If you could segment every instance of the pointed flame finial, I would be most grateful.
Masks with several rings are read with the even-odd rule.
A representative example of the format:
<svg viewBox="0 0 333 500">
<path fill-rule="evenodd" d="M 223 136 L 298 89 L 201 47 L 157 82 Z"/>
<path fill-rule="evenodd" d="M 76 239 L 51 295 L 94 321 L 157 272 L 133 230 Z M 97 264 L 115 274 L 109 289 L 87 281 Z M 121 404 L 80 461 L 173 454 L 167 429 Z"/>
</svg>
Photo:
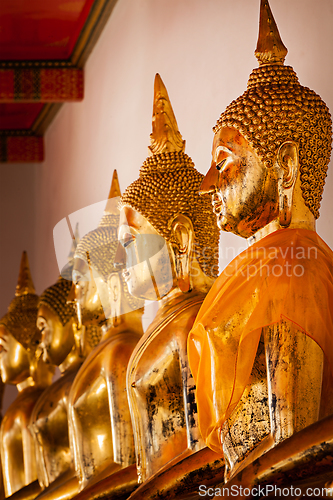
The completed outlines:
<svg viewBox="0 0 333 500">
<path fill-rule="evenodd" d="M 283 64 L 288 51 L 282 41 L 276 24 L 269 5 L 268 0 L 261 0 L 260 11 L 259 33 L 257 45 L 255 52 L 255 55 L 259 62 L 259 66 L 266 64 Z"/>
<path fill-rule="evenodd" d="M 79 236 L 79 223 L 77 223 L 75 229 L 74 238 L 72 239 L 72 243 L 70 251 L 67 258 L 69 263 L 71 263 L 74 256 L 77 245 L 80 239 Z"/>
<path fill-rule="evenodd" d="M 159 74 L 156 73 L 154 85 L 154 97 L 153 108 L 152 127 L 153 131 L 150 136 L 151 142 L 151 146 L 148 148 L 151 154 L 157 154 L 165 152 L 183 152 L 185 148 L 185 143 L 178 129 L 177 123 L 169 98 L 166 88 Z"/>
<path fill-rule="evenodd" d="M 108 198 L 104 212 L 104 214 L 119 215 L 118 203 L 119 199 L 113 199 L 116 198 L 120 198 L 121 194 L 118 177 L 116 168 L 113 173 L 110 190 Z"/>
<path fill-rule="evenodd" d="M 16 288 L 15 296 L 17 297 L 29 294 L 36 294 L 34 286 L 31 275 L 28 258 L 26 250 L 22 255 L 19 274 L 18 281 Z"/>
<path fill-rule="evenodd" d="M 73 233 L 70 223 L 70 220 L 68 219 L 69 226 L 72 237 L 72 242 L 70 251 L 67 258 L 67 262 L 65 266 L 62 268 L 60 275 L 58 278 L 58 282 L 63 280 L 61 279 L 64 279 L 70 281 L 72 281 L 72 274 L 74 258 L 76 248 L 80 240 L 79 235 L 79 223 L 76 224 L 75 228 L 75 232 Z"/>
</svg>

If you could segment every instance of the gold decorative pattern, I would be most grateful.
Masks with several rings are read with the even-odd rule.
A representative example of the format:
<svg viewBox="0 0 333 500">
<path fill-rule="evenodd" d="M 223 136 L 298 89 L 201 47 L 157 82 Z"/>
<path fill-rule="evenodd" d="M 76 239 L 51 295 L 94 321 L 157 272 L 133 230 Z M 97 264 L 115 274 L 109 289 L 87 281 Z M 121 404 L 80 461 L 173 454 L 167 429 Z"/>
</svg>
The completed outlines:
<svg viewBox="0 0 333 500">
<path fill-rule="evenodd" d="M 25 68 L 21 67 L 12 69 L 0 69 L 0 102 L 56 102 L 79 101 L 83 99 L 83 70 L 75 68 L 33 68 Z"/>
<path fill-rule="evenodd" d="M 0 134 L 0 162 L 42 162 L 44 158 L 44 142 L 43 137 L 27 135 L 21 135 L 20 131 L 18 135 Z"/>
</svg>

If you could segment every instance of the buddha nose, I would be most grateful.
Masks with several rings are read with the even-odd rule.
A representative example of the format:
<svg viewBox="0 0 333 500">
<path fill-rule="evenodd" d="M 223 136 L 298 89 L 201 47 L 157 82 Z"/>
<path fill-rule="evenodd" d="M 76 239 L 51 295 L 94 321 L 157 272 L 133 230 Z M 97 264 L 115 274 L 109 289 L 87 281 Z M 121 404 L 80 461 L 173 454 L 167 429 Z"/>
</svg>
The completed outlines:
<svg viewBox="0 0 333 500">
<path fill-rule="evenodd" d="M 217 169 L 216 168 L 216 163 L 213 161 L 209 170 L 205 176 L 200 186 L 199 193 L 199 195 L 209 194 L 215 192 L 217 187 L 218 181 L 218 176 L 219 174 Z"/>
<path fill-rule="evenodd" d="M 114 265 L 117 270 L 119 270 L 126 265 L 126 254 L 124 249 L 121 243 L 119 241 L 117 248 L 114 261 Z"/>
<path fill-rule="evenodd" d="M 39 361 L 43 354 L 44 350 L 44 345 L 41 341 L 41 343 L 39 343 L 35 352 L 35 357 L 37 361 Z"/>
</svg>

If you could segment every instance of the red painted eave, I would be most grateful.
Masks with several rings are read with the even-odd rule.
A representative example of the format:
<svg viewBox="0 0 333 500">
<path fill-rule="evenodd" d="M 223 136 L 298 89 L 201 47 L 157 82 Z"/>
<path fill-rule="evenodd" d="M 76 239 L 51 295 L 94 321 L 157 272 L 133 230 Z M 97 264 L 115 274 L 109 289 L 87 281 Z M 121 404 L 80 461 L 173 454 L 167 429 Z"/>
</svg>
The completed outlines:
<svg viewBox="0 0 333 500">
<path fill-rule="evenodd" d="M 63 103 L 81 101 L 84 96 L 84 78 L 83 65 L 100 33 L 117 0 L 0 0 L 0 162 L 20 162 L 43 161 L 44 155 L 43 134 Z"/>
<path fill-rule="evenodd" d="M 93 0 L 1 0 L 0 5 L 0 60 L 4 61 L 15 60 L 19 61 L 28 60 L 64 60 L 70 57 L 80 33 L 86 21 L 94 1 Z"/>
<path fill-rule="evenodd" d="M 0 103 L 0 130 L 17 130 L 30 129 L 37 118 L 42 109 L 45 104 L 38 103 L 28 104 L 18 103 L 4 104 Z"/>
</svg>

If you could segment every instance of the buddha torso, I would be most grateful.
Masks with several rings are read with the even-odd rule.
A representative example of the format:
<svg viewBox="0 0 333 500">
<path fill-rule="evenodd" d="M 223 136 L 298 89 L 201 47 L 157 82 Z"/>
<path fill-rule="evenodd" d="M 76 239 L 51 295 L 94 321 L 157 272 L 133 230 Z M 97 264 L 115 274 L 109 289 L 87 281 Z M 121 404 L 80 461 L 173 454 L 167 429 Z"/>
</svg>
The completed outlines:
<svg viewBox="0 0 333 500">
<path fill-rule="evenodd" d="M 2 421 L 0 434 L 3 477 L 6 497 L 12 494 L 37 479 L 37 474 L 35 454 L 35 447 L 32 436 L 29 431 L 28 426 L 31 414 L 36 403 L 43 391 L 43 388 L 30 387 L 26 387 L 18 396 L 8 409 Z"/>
<path fill-rule="evenodd" d="M 59 476 L 70 468 L 72 461 L 69 444 L 68 429 L 68 398 L 69 392 L 78 369 L 72 369 L 63 375 L 55 382 L 42 394 L 34 408 L 31 418 L 30 429 L 35 438 L 37 464 L 38 480 L 42 488 L 46 488 L 51 483 Z"/>
<path fill-rule="evenodd" d="M 195 451 L 203 446 L 197 426 L 197 411 L 194 392 L 195 388 L 194 381 L 189 369 L 186 344 L 188 335 L 204 297 L 198 294 L 192 297 L 186 298 L 172 306 L 161 308 L 156 317 L 137 346 L 130 361 L 128 371 L 128 386 L 130 406 L 136 441 L 137 463 L 139 482 L 145 481 L 169 461 L 188 449 Z"/>
<path fill-rule="evenodd" d="M 75 467 L 80 483 L 80 489 L 86 487 L 93 478 L 101 473 L 107 468 L 109 474 L 118 469 L 132 464 L 135 460 L 133 435 L 127 399 L 126 386 L 126 372 L 128 361 L 135 346 L 140 338 L 140 334 L 130 331 L 112 333 L 110 337 L 100 343 L 90 354 L 77 374 L 70 395 L 70 419 L 71 437 L 75 461 Z"/>
<path fill-rule="evenodd" d="M 190 335 L 189 349 L 191 353 L 201 352 L 200 375 L 197 380 L 198 399 L 201 403 L 201 415 L 205 415 L 206 425 L 202 427 L 209 443 L 215 449 L 222 448 L 229 470 L 232 474 L 253 450 L 271 434 L 279 442 L 286 438 L 283 433 L 291 430 L 295 433 L 306 427 L 307 419 L 312 423 L 317 421 L 321 395 L 322 347 L 327 359 L 331 359 L 330 339 L 331 333 L 330 304 L 332 300 L 332 252 L 315 232 L 302 229 L 285 229 L 268 235 L 241 254 L 230 264 L 216 281 L 199 314 L 196 325 Z M 215 394 L 221 395 L 212 412 L 209 406 Z M 303 403 L 296 414 L 294 408 L 299 400 Z M 309 367 L 301 373 L 300 367 L 306 361 Z M 290 378 L 292 362 L 297 368 Z M 276 412 L 279 404 L 283 418 Z M 267 448 L 273 446 L 273 441 L 267 441 Z M 278 424 L 280 420 L 283 424 L 280 431 Z M 279 383 L 280 394 L 276 388 Z"/>
</svg>

